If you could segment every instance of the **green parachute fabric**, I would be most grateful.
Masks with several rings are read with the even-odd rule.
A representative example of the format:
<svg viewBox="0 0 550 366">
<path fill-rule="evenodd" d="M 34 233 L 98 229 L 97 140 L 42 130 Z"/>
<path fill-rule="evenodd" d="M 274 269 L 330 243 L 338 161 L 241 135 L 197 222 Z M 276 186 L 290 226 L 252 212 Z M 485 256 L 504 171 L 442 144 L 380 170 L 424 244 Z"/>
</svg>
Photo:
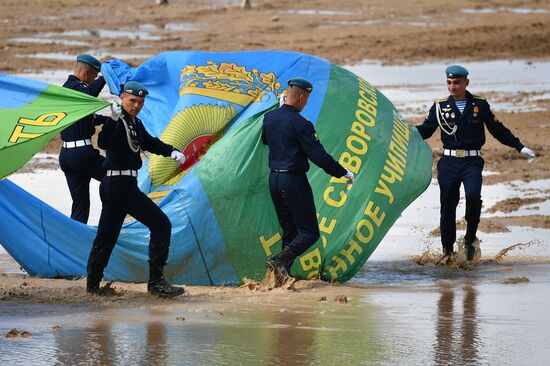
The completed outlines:
<svg viewBox="0 0 550 366">
<path fill-rule="evenodd" d="M 0 180 L 18 169 L 22 166 L 51 139 L 62 130 L 81 118 L 105 107 L 110 103 L 76 91 L 42 82 L 20 78 L 0 73 L 0 88 L 2 95 L 0 102 Z"/>
</svg>

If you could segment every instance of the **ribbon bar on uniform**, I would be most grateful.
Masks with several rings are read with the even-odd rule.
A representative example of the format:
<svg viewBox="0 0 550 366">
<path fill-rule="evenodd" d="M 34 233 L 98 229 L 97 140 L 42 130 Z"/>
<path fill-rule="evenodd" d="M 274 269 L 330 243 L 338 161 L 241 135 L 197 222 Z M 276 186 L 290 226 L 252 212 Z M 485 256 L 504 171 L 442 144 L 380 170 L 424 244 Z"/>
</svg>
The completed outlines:
<svg viewBox="0 0 550 366">
<path fill-rule="evenodd" d="M 135 170 L 107 170 L 106 175 L 107 176 L 128 176 L 137 177 L 137 171 Z"/>
<path fill-rule="evenodd" d="M 85 140 L 68 141 L 64 141 L 63 144 L 63 148 L 75 148 L 90 145 L 92 145 L 91 139 L 83 139 Z"/>
<path fill-rule="evenodd" d="M 452 156 L 460 158 L 464 157 L 481 156 L 481 151 L 479 150 L 464 150 L 460 149 L 454 150 L 448 149 L 444 149 L 443 151 L 443 155 L 450 156 Z"/>
</svg>

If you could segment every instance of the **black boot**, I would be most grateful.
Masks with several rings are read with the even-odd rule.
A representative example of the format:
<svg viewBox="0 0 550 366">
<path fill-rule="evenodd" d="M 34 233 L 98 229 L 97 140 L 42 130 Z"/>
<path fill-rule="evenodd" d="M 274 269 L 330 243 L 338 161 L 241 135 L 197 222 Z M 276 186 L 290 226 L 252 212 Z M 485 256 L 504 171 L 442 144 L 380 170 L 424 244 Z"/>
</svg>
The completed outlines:
<svg viewBox="0 0 550 366">
<path fill-rule="evenodd" d="M 286 246 L 280 253 L 276 255 L 271 257 L 266 264 L 267 268 L 273 270 L 277 274 L 282 277 L 290 277 L 290 268 L 296 256 L 295 252 L 291 248 L 291 247 Z"/>
<path fill-rule="evenodd" d="M 99 294 L 100 292 L 100 283 L 102 278 L 97 276 L 92 275 L 88 275 L 87 277 L 86 290 L 88 293 L 93 294 Z"/>
<path fill-rule="evenodd" d="M 472 261 L 474 257 L 475 253 L 475 248 L 473 244 L 475 242 L 476 238 L 476 237 L 471 238 L 469 237 L 465 237 L 464 241 L 466 249 L 467 259 L 467 261 Z"/>
<path fill-rule="evenodd" d="M 173 297 L 177 296 L 182 295 L 185 291 L 183 287 L 174 286 L 167 282 L 163 275 L 162 271 L 161 273 L 156 272 L 151 274 L 149 282 L 147 287 L 150 294 L 159 296 L 164 297 Z"/>
<path fill-rule="evenodd" d="M 443 252 L 445 256 L 452 256 L 454 253 L 453 246 L 452 244 L 449 246 L 443 246 Z"/>
</svg>

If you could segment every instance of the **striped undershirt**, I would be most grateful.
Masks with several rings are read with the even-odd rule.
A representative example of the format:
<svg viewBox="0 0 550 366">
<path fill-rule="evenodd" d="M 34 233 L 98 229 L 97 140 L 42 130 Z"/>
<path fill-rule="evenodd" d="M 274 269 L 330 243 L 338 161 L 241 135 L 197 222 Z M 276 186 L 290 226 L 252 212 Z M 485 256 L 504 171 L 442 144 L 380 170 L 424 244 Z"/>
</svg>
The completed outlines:
<svg viewBox="0 0 550 366">
<path fill-rule="evenodd" d="M 459 110 L 462 115 L 465 108 L 466 104 L 466 100 L 455 100 L 455 104 Z"/>
</svg>

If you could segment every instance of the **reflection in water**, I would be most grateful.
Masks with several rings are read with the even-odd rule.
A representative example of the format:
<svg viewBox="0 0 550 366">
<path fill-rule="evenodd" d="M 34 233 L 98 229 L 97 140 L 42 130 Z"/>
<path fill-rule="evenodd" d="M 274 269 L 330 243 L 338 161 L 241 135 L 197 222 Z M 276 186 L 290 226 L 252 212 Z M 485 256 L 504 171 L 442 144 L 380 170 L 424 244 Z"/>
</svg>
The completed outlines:
<svg viewBox="0 0 550 366">
<path fill-rule="evenodd" d="M 462 364 L 467 365 L 473 365 L 477 364 L 478 358 L 477 342 L 478 338 L 477 333 L 477 310 L 476 301 L 477 291 L 469 284 L 464 287 L 464 291 L 462 325 L 462 339 L 461 356 Z"/>
<path fill-rule="evenodd" d="M 454 313 L 453 309 L 454 301 L 454 289 L 448 288 L 443 288 L 440 292 L 440 297 L 437 306 L 436 339 L 437 342 L 435 346 L 435 364 L 440 365 L 448 364 L 452 361 L 453 331 L 453 319 Z"/>
<path fill-rule="evenodd" d="M 155 318 L 155 312 L 148 310 L 149 315 L 152 321 L 141 324 L 127 324 L 121 319 L 117 321 L 111 318 L 103 319 L 97 319 L 89 325 L 83 328 L 67 329 L 61 328 L 60 332 L 55 335 L 56 345 L 56 353 L 55 358 L 56 364 L 69 365 L 115 365 L 133 363 L 148 365 L 168 365 L 167 342 L 167 333 L 165 323 Z"/>
<path fill-rule="evenodd" d="M 145 356 L 142 365 L 166 365 L 167 356 L 166 331 L 165 325 L 161 322 L 155 321 L 156 322 L 151 322 L 146 325 L 146 343 Z"/>
<path fill-rule="evenodd" d="M 305 324 L 311 324 L 310 316 L 306 313 L 284 312 L 280 312 L 275 314 L 273 321 L 276 324 L 288 324 L 291 326 L 278 329 L 272 351 L 271 359 L 269 364 L 276 365 L 309 365 L 312 361 L 312 346 L 315 340 L 316 332 L 306 329 L 297 329 L 296 325 Z"/>
<path fill-rule="evenodd" d="M 115 365 L 113 340 L 111 334 L 110 326 L 101 320 L 93 326 L 88 328 L 78 328 L 69 331 L 69 335 L 63 328 L 60 333 L 56 335 L 56 341 L 57 345 L 56 349 L 58 364 L 69 365 L 82 364 L 85 362 L 96 365 Z"/>
<path fill-rule="evenodd" d="M 463 365 L 474 365 L 478 364 L 477 323 L 476 289 L 470 284 L 466 284 L 463 289 L 462 310 L 462 314 L 459 314 L 454 308 L 456 288 L 446 286 L 442 286 L 440 290 L 440 296 L 437 306 L 436 339 L 435 350 L 435 365 L 442 365 L 458 364 Z M 459 330 L 455 325 L 455 321 L 460 319 Z"/>
</svg>

